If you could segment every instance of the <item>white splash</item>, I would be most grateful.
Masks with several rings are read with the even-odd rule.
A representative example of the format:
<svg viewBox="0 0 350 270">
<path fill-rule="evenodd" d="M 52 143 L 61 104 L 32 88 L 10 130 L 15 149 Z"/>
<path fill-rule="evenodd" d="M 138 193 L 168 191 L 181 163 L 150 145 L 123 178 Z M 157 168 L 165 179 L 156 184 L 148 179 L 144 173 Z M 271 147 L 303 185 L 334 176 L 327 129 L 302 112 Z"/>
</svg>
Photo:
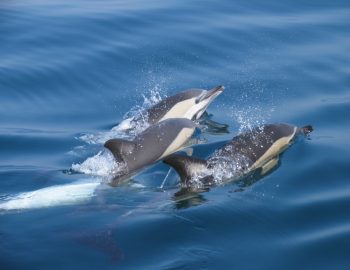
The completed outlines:
<svg viewBox="0 0 350 270">
<path fill-rule="evenodd" d="M 110 130 L 105 132 L 99 132 L 95 134 L 85 134 L 79 137 L 79 139 L 89 144 L 103 144 L 108 140 L 114 138 L 118 138 L 131 139 L 146 129 L 149 125 L 148 120 L 148 116 L 146 110 L 161 101 L 162 99 L 160 87 L 156 85 L 153 89 L 150 90 L 148 96 L 142 95 L 144 100 L 142 105 L 136 105 L 131 108 L 124 116 L 122 122 L 117 125 Z"/>
<path fill-rule="evenodd" d="M 245 174 L 247 169 L 249 165 L 247 158 L 243 157 L 237 157 L 233 158 L 220 158 L 222 159 L 216 161 L 214 166 L 213 167 L 212 172 L 214 180 L 216 185 L 221 185 L 225 183 L 233 181 L 241 177 Z"/>
<path fill-rule="evenodd" d="M 79 164 L 72 164 L 72 170 L 78 172 L 90 175 L 106 177 L 113 175 L 119 171 L 120 171 L 122 166 L 118 163 L 115 160 L 114 156 L 108 151 L 101 151 L 94 156 L 87 158 L 86 160 Z"/>
<path fill-rule="evenodd" d="M 93 181 L 89 180 L 87 181 L 81 181 L 70 184 L 60 185 L 43 188 L 35 191 L 21 193 L 7 197 L 3 202 L 0 202 L 0 210 L 12 210 L 29 209 L 51 207 L 55 206 L 64 205 L 76 204 L 85 202 L 89 200 L 94 196 L 96 187 L 101 184 L 99 180 Z"/>
<path fill-rule="evenodd" d="M 192 176 L 190 180 L 189 185 L 196 188 L 204 188 L 203 178 L 209 176 L 211 177 L 212 184 L 217 185 L 222 185 L 228 182 L 234 181 L 238 179 L 247 173 L 247 169 L 249 168 L 250 162 L 249 158 L 243 155 L 235 154 L 227 156 L 224 155 L 223 152 L 230 152 L 234 153 L 234 149 L 232 149 L 233 145 L 228 145 L 223 148 L 216 150 L 208 161 L 207 169 L 201 171 L 197 174 Z"/>
<path fill-rule="evenodd" d="M 263 125 L 269 117 L 269 116 L 266 111 L 263 111 L 261 107 L 255 106 L 249 106 L 243 109 L 238 109 L 234 110 L 232 114 L 236 120 L 239 124 L 239 128 L 238 133 L 241 133 L 248 130 L 252 130 L 254 127 Z"/>
</svg>

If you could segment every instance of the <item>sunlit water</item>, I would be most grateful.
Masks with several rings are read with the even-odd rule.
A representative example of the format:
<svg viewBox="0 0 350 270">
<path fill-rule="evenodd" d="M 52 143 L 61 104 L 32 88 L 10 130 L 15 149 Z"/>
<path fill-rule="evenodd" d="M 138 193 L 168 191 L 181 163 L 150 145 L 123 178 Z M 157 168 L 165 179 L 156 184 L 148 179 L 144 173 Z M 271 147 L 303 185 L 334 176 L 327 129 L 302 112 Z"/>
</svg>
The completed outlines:
<svg viewBox="0 0 350 270">
<path fill-rule="evenodd" d="M 347 213 L 350 206 L 349 157 L 350 111 L 350 4 L 346 1 L 220 1 L 56 1 L 31 0 L 27 1 L 1 1 L 0 7 L 0 269 L 319 269 L 349 269 L 350 221 Z M 193 155 L 205 158 L 238 133 L 264 123 L 285 122 L 300 126 L 312 123 L 315 129 L 308 140 L 300 139 L 282 156 L 279 168 L 257 182 L 221 184 L 207 192 L 174 197 L 179 190 L 179 176 L 164 163 L 156 163 L 135 176 L 129 184 L 113 188 L 107 184 L 112 174 L 120 169 L 109 152 L 103 149 L 103 142 L 114 137 L 130 139 L 147 127 L 147 121 L 131 122 L 131 118 L 165 97 L 191 87 L 208 89 L 221 84 L 227 88 L 209 107 L 210 119 L 229 125 L 229 133 L 212 132 L 204 127 L 196 135 Z M 217 178 L 223 178 L 237 169 L 233 164 L 231 170 L 216 170 Z"/>
</svg>

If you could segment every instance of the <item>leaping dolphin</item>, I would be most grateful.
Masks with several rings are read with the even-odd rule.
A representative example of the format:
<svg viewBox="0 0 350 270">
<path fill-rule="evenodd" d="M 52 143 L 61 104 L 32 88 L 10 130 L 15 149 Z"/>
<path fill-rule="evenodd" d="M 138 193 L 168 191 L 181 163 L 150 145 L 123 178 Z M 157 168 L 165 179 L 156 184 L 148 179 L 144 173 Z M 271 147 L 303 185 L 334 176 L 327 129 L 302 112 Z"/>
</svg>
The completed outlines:
<svg viewBox="0 0 350 270">
<path fill-rule="evenodd" d="M 257 127 L 252 130 L 236 136 L 221 148 L 215 151 L 207 160 L 175 154 L 166 157 L 163 161 L 173 167 L 180 176 L 183 187 L 190 187 L 194 179 L 205 187 L 215 185 L 217 179 L 215 179 L 218 175 L 223 178 L 218 180 L 223 180 L 232 181 L 259 169 L 261 176 L 266 174 L 272 170 L 278 163 L 279 155 L 288 148 L 298 134 L 307 134 L 313 131 L 312 126 L 307 126 L 300 128 L 287 124 L 268 124 Z"/>
<path fill-rule="evenodd" d="M 119 127 L 123 129 L 130 129 L 128 121 L 136 122 L 141 121 L 146 121 L 150 125 L 157 123 L 170 118 L 186 118 L 190 120 L 196 120 L 200 118 L 203 114 L 211 102 L 219 95 L 224 91 L 224 86 L 218 86 L 210 90 L 198 89 L 190 89 L 176 94 L 172 96 L 166 98 L 162 100 L 150 108 L 142 112 L 138 115 L 127 121 L 120 124 Z"/>
<path fill-rule="evenodd" d="M 171 118 L 151 126 L 137 136 L 131 141 L 120 139 L 110 139 L 103 145 L 112 152 L 117 162 L 120 162 L 124 168 L 119 172 L 117 174 L 111 184 L 112 185 L 117 185 L 126 180 L 143 168 L 181 149 L 186 142 L 194 133 L 196 126 L 192 121 L 184 118 Z"/>
</svg>

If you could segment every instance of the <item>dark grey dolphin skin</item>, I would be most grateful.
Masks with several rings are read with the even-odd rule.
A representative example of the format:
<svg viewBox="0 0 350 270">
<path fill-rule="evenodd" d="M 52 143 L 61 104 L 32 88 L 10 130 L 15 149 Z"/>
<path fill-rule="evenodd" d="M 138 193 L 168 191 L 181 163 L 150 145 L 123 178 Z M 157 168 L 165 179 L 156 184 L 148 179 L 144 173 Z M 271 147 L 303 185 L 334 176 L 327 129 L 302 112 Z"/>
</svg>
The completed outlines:
<svg viewBox="0 0 350 270">
<path fill-rule="evenodd" d="M 117 162 L 120 162 L 125 168 L 117 174 L 111 184 L 116 185 L 126 180 L 143 168 L 181 149 L 183 146 L 194 133 L 196 126 L 192 121 L 184 118 L 171 118 L 151 126 L 134 138 L 134 140 L 130 141 L 122 139 L 110 139 L 103 145 L 112 152 Z"/>
<path fill-rule="evenodd" d="M 208 186 L 215 185 L 214 176 L 214 170 L 225 162 L 229 162 L 235 165 L 234 168 L 237 169 L 237 176 L 240 177 L 256 170 L 260 169 L 260 175 L 263 175 L 271 171 L 278 163 L 279 156 L 293 141 L 298 134 L 302 134 L 306 135 L 313 130 L 312 126 L 307 126 L 300 128 L 287 124 L 268 124 L 255 128 L 252 130 L 236 136 L 221 148 L 215 151 L 207 160 L 175 154 L 166 157 L 163 161 L 173 167 L 180 176 L 183 186 L 186 187 L 191 185 L 190 181 L 193 177 L 197 177 L 204 186 Z M 236 180 L 231 178 L 226 180 L 231 181 Z"/>
<path fill-rule="evenodd" d="M 169 118 L 186 118 L 191 120 L 198 119 L 205 111 L 211 102 L 220 94 L 224 91 L 224 86 L 218 86 L 210 90 L 198 89 L 190 89 L 176 94 L 167 98 L 166 98 L 147 110 L 139 116 L 133 119 L 137 121 L 142 117 L 146 117 L 148 124 L 154 124 Z"/>
</svg>

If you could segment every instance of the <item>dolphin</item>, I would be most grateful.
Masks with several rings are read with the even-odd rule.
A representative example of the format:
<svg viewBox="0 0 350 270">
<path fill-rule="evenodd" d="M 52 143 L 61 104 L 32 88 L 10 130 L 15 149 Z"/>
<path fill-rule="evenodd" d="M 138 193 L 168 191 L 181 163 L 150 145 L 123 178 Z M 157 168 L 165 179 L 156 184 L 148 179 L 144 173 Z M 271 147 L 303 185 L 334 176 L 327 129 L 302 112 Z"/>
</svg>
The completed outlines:
<svg viewBox="0 0 350 270">
<path fill-rule="evenodd" d="M 165 158 L 163 162 L 173 167 L 181 177 L 182 186 L 186 188 L 199 184 L 203 187 L 213 186 L 218 183 L 237 180 L 243 176 L 259 170 L 260 176 L 265 175 L 275 168 L 278 163 L 280 154 L 286 150 L 292 143 L 298 134 L 302 134 L 306 135 L 314 130 L 310 125 L 299 128 L 293 125 L 285 124 L 266 124 L 236 136 L 222 147 L 218 149 L 206 160 L 177 154 L 173 154 Z"/>
<path fill-rule="evenodd" d="M 171 118 L 186 118 L 192 120 L 196 120 L 200 118 L 203 114 L 211 102 L 219 95 L 224 91 L 224 86 L 220 85 L 210 90 L 198 89 L 191 89 L 180 92 L 172 96 L 166 98 L 162 100 L 150 108 L 143 111 L 138 115 L 131 119 L 124 120 L 119 126 L 119 128 L 126 129 L 130 129 L 130 122 L 128 121 L 135 122 L 144 121 L 151 125 L 162 121 Z"/>
<path fill-rule="evenodd" d="M 105 142 L 104 147 L 111 151 L 115 158 L 121 165 L 122 169 L 117 173 L 110 184 L 114 186 L 119 184 L 128 179 L 143 168 L 181 149 L 193 134 L 197 125 L 191 120 L 184 118 L 171 118 L 153 125 L 149 127 L 130 141 L 123 139 L 112 139 Z"/>
</svg>

